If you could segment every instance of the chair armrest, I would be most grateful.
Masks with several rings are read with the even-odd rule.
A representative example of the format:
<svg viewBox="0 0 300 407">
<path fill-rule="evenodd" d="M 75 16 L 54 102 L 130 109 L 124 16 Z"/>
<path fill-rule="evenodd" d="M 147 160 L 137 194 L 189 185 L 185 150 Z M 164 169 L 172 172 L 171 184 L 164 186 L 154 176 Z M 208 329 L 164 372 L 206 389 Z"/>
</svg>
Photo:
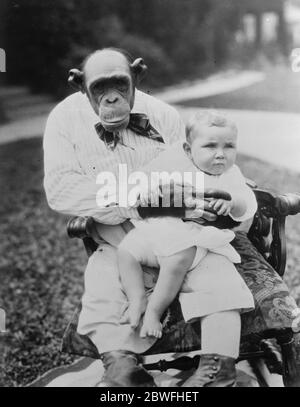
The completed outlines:
<svg viewBox="0 0 300 407">
<path fill-rule="evenodd" d="M 88 237 L 92 237 L 92 231 L 95 225 L 95 220 L 91 217 L 74 217 L 69 220 L 69 221 L 67 225 L 67 232 L 69 237 L 72 238 L 78 238 L 83 239 Z"/>
<path fill-rule="evenodd" d="M 283 276 L 286 264 L 286 248 L 285 225 L 285 220 L 288 215 L 294 215 L 300 212 L 300 194 L 294 194 L 294 193 L 279 195 L 265 190 L 255 189 L 254 190 L 258 204 L 258 210 L 255 216 L 254 221 L 249 231 L 248 236 L 254 245 L 264 257 L 274 268 L 280 276 Z"/>
<path fill-rule="evenodd" d="M 276 208 L 280 216 L 296 215 L 296 214 L 300 213 L 300 194 L 290 193 L 286 194 L 277 196 L 276 201 Z"/>
<path fill-rule="evenodd" d="M 284 217 L 300 213 L 300 194 L 292 193 L 280 195 L 273 193 L 269 191 L 258 189 L 254 190 L 259 207 L 260 211 L 267 217 L 275 218 L 283 216 Z"/>
<path fill-rule="evenodd" d="M 98 245 L 93 238 L 93 231 L 96 226 L 95 220 L 91 217 L 74 217 L 70 219 L 67 225 L 67 233 L 70 238 L 78 238 L 82 239 L 88 256 L 90 257 L 97 249 Z"/>
</svg>

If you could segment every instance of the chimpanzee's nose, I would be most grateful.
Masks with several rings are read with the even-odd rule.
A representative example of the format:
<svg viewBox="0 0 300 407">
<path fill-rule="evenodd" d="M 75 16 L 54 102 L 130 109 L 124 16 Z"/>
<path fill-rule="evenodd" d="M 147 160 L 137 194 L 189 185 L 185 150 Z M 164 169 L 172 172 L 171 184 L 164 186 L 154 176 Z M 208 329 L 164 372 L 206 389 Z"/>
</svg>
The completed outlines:
<svg viewBox="0 0 300 407">
<path fill-rule="evenodd" d="M 116 95 L 112 95 L 108 97 L 107 96 L 107 100 L 106 98 L 107 103 L 112 104 L 116 103 L 118 101 L 118 97 Z"/>
</svg>

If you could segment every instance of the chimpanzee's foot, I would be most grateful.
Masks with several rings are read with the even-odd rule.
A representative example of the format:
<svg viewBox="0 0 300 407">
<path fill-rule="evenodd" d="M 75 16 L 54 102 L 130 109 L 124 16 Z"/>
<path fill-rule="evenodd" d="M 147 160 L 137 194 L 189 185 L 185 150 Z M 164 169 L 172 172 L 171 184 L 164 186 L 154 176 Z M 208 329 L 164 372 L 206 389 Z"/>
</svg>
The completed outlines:
<svg viewBox="0 0 300 407">
<path fill-rule="evenodd" d="M 162 325 L 158 316 L 158 315 L 151 311 L 147 310 L 145 314 L 143 324 L 140 333 L 140 337 L 144 338 L 147 336 L 151 336 L 159 339 L 160 338 L 162 337 Z"/>
<path fill-rule="evenodd" d="M 138 298 L 140 299 L 135 299 L 130 302 L 129 306 L 124 315 L 120 320 L 120 324 L 124 324 L 129 323 L 132 329 L 136 329 L 139 325 L 141 318 L 144 313 L 146 309 L 147 303 L 146 298 Z"/>
</svg>

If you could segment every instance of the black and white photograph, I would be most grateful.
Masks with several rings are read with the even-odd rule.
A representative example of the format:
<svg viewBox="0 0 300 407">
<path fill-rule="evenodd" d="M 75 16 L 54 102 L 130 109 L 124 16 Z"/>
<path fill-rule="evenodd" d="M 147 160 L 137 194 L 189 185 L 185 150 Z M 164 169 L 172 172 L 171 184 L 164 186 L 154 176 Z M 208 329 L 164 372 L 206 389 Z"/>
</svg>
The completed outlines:
<svg viewBox="0 0 300 407">
<path fill-rule="evenodd" d="M 120 405 L 141 401 L 200 402 L 202 387 L 264 388 L 300 387 L 300 0 L 0 0 L 0 388 L 97 388 L 98 402 L 115 402 Z"/>
</svg>

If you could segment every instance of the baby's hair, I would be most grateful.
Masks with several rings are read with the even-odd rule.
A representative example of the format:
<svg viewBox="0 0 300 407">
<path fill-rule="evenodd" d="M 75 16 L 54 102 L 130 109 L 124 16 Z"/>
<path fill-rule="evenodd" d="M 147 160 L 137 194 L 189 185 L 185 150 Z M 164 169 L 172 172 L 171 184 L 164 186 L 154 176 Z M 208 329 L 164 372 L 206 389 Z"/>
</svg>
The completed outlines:
<svg viewBox="0 0 300 407">
<path fill-rule="evenodd" d="M 230 120 L 226 117 L 216 112 L 212 111 L 199 111 L 193 115 L 189 120 L 186 126 L 186 140 L 190 145 L 194 140 L 193 134 L 193 130 L 198 126 L 211 127 L 215 126 L 216 127 L 221 127 L 230 128 L 237 135 L 237 128 L 234 122 Z"/>
</svg>

